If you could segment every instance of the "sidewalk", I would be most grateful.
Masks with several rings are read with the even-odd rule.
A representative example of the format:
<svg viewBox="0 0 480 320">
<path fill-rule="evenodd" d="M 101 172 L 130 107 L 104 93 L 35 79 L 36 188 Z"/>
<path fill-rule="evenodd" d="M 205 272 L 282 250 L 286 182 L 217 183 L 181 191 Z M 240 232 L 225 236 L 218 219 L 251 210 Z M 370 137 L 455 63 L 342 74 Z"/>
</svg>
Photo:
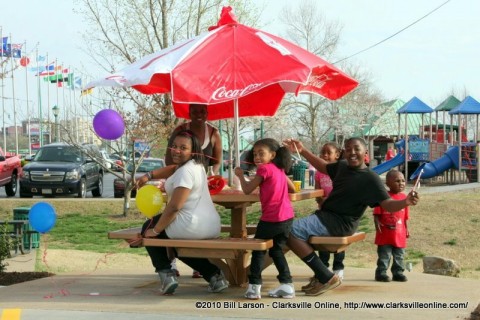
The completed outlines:
<svg viewBox="0 0 480 320">
<path fill-rule="evenodd" d="M 290 265 L 295 278 L 295 285 L 298 295 L 293 299 L 276 299 L 267 297 L 267 291 L 277 286 L 276 269 L 272 265 L 264 271 L 264 284 L 262 288 L 263 299 L 256 301 L 243 299 L 244 288 L 232 287 L 219 294 L 211 294 L 206 291 L 207 283 L 202 279 L 191 279 L 189 267 L 179 264 L 182 275 L 179 279 L 180 285 L 174 296 L 163 296 L 158 292 L 159 284 L 158 279 L 149 266 L 139 266 L 139 270 L 130 270 L 115 274 L 110 271 L 96 272 L 88 275 L 70 274 L 63 274 L 6 287 L 0 288 L 0 309 L 21 309 L 21 317 L 12 320 L 66 319 L 75 320 L 91 319 L 93 320 L 111 318 L 117 320 L 148 319 L 182 319 L 187 320 L 202 317 L 210 319 L 291 319 L 320 317 L 327 319 L 339 318 L 358 319 L 423 319 L 427 318 L 442 319 L 463 319 L 469 316 L 480 302 L 480 281 L 424 274 L 419 268 L 407 273 L 409 281 L 405 283 L 392 282 L 386 283 L 373 281 L 374 269 L 350 268 L 345 269 L 345 280 L 340 287 L 317 297 L 307 297 L 300 291 L 300 287 L 308 282 L 310 275 L 309 269 L 300 262 Z"/>
<path fill-rule="evenodd" d="M 343 319 L 437 319 L 466 319 L 480 302 L 480 281 L 424 274 L 421 265 L 414 267 L 413 271 L 407 273 L 409 281 L 405 283 L 392 282 L 384 283 L 373 281 L 374 269 L 348 267 L 345 271 L 345 280 L 340 287 L 317 297 L 306 297 L 299 288 L 308 282 L 310 271 L 302 262 L 290 264 L 298 296 L 293 299 L 276 299 L 267 297 L 267 291 L 277 286 L 276 269 L 272 265 L 264 271 L 263 298 L 257 301 L 243 299 L 245 288 L 231 287 L 219 295 L 206 292 L 207 283 L 202 279 L 191 279 L 189 267 L 179 264 L 182 275 L 179 279 L 180 285 L 174 296 L 162 296 L 158 290 L 160 284 L 150 265 L 139 265 L 137 269 L 114 272 L 107 270 L 86 274 L 64 274 L 0 288 L 0 320 L 7 320 L 3 315 L 7 312 L 18 311 L 19 315 L 8 320 L 66 320 L 103 319 L 128 320 L 173 319 L 192 320 L 201 317 L 212 319 L 294 319 L 302 318 Z M 6 271 L 34 271 L 36 251 L 26 255 L 18 255 L 10 260 Z M 444 192 L 453 192 L 469 189 L 480 189 L 480 183 L 466 185 L 422 186 L 419 193 Z"/>
</svg>

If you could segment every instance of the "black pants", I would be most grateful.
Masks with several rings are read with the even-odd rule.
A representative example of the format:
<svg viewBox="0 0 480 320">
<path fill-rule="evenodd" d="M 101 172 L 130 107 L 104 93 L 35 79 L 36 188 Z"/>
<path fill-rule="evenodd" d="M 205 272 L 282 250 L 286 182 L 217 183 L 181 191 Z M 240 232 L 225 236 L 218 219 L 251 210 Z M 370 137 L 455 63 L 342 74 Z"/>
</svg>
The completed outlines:
<svg viewBox="0 0 480 320">
<path fill-rule="evenodd" d="M 268 222 L 260 221 L 257 226 L 255 238 L 260 239 L 273 239 L 273 247 L 268 250 L 269 254 L 273 261 L 279 273 L 277 277 L 280 283 L 292 283 L 292 279 L 287 261 L 284 254 L 283 249 L 286 245 L 293 221 L 292 219 L 286 221 L 273 223 L 274 222 Z M 263 267 L 266 251 L 253 251 L 251 261 L 249 279 L 249 284 L 262 284 L 261 274 Z"/>
<path fill-rule="evenodd" d="M 202 274 L 204 279 L 208 282 L 215 275 L 220 273 L 220 269 L 205 258 L 188 258 L 182 257 L 178 259 L 180 260 L 193 269 L 198 271 Z M 146 249 L 149 255 L 156 272 L 166 272 L 171 271 L 171 261 L 168 256 L 166 247 L 146 246 Z M 148 229 L 153 228 L 160 218 L 161 215 L 158 215 L 148 220 L 142 225 L 142 235 Z M 156 238 L 163 239 L 169 239 L 164 230 Z"/>
<path fill-rule="evenodd" d="M 345 257 L 345 251 L 344 251 L 337 253 L 333 254 L 334 256 L 332 266 L 332 270 L 334 271 L 339 270 L 343 270 L 344 266 L 343 261 Z M 324 251 L 319 251 L 319 256 L 321 260 L 325 265 L 328 269 L 329 266 L 330 252 Z"/>
</svg>

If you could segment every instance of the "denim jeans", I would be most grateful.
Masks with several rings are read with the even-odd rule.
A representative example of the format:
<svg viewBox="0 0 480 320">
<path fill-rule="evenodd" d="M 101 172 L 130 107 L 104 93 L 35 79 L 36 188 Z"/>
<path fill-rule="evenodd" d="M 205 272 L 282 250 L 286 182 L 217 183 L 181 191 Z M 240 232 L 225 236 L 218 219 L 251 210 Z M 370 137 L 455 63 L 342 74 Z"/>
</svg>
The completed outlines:
<svg viewBox="0 0 480 320">
<path fill-rule="evenodd" d="M 390 260 L 392 260 L 391 272 L 394 276 L 399 274 L 403 274 L 405 269 L 404 260 L 404 255 L 405 249 L 396 247 L 391 245 L 379 245 L 377 248 L 378 259 L 377 261 L 376 276 L 381 275 L 386 273 L 390 264 Z"/>
</svg>

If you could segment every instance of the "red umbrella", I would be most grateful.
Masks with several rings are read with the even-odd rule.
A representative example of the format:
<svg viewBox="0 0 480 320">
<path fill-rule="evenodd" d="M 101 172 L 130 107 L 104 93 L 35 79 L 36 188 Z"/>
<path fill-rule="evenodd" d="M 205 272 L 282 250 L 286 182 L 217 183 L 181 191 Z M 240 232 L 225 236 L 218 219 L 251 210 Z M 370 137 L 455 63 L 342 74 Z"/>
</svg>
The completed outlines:
<svg viewBox="0 0 480 320">
<path fill-rule="evenodd" d="M 355 88 L 358 83 L 340 70 L 317 56 L 296 45 L 274 35 L 238 23 L 230 7 L 223 7 L 219 23 L 207 32 L 178 44 L 146 56 L 121 70 L 106 77 L 89 83 L 85 89 L 97 86 L 110 86 L 131 87 L 145 94 L 156 94 L 170 93 L 176 117 L 189 118 L 188 105 L 192 103 L 208 104 L 208 120 L 235 118 L 238 124 L 238 117 L 255 116 L 271 116 L 275 114 L 286 93 L 298 93 L 308 92 L 318 94 L 332 100 L 340 98 Z"/>
</svg>

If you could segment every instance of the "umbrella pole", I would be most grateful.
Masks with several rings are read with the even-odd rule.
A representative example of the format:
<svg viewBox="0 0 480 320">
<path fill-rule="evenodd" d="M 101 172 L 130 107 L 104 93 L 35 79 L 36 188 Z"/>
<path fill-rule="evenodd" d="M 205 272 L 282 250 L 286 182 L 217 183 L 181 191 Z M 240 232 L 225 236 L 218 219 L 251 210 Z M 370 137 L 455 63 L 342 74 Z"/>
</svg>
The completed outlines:
<svg viewBox="0 0 480 320">
<path fill-rule="evenodd" d="M 239 139 L 239 118 L 238 103 L 238 99 L 234 99 L 234 136 L 235 158 L 235 167 L 240 167 L 240 160 Z M 241 190 L 240 180 L 234 174 L 234 185 L 235 189 L 240 190 Z"/>
</svg>

